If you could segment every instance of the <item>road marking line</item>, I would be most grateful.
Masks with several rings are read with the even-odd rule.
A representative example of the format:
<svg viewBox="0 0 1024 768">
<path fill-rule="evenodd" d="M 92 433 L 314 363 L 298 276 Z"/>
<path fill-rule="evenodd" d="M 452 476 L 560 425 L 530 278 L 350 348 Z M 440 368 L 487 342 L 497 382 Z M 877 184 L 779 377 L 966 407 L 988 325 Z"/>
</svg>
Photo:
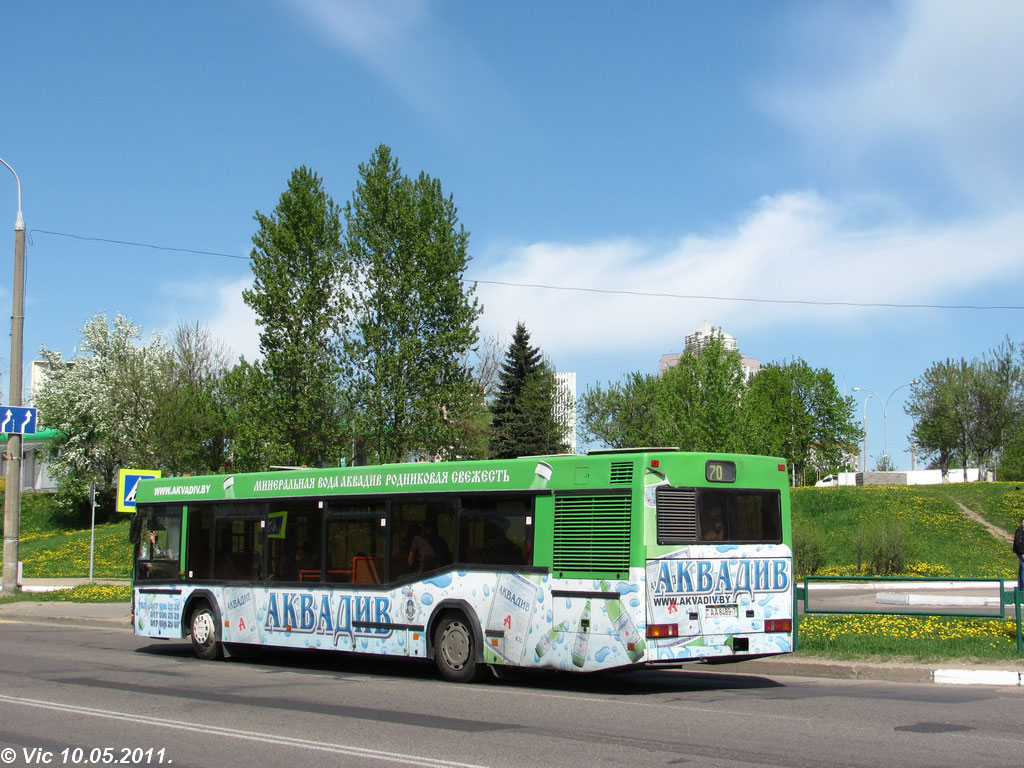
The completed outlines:
<svg viewBox="0 0 1024 768">
<path fill-rule="evenodd" d="M 202 725 L 186 722 L 59 703 L 14 697 L 0 694 L 0 702 L 135 723 L 188 731 L 205 734 L 331 753 L 433 768 L 488 768 L 482 765 L 435 759 L 427 757 L 300 739 L 284 736 L 276 736 L 209 725 Z"/>
</svg>

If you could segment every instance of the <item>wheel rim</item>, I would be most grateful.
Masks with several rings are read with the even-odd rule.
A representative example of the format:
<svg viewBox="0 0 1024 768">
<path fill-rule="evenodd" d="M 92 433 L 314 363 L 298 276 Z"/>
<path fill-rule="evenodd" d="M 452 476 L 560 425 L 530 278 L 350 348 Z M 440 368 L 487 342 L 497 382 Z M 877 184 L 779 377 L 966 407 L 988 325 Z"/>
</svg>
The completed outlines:
<svg viewBox="0 0 1024 768">
<path fill-rule="evenodd" d="M 211 615 L 208 611 L 201 611 L 193 618 L 192 634 L 195 641 L 200 645 L 205 645 L 209 643 L 213 636 L 214 630 L 213 619 Z"/>
<path fill-rule="evenodd" d="M 440 649 L 443 660 L 447 666 L 454 670 L 461 670 L 469 660 L 471 649 L 471 640 L 468 630 L 465 625 L 457 621 L 453 621 L 446 626 L 441 638 Z"/>
</svg>

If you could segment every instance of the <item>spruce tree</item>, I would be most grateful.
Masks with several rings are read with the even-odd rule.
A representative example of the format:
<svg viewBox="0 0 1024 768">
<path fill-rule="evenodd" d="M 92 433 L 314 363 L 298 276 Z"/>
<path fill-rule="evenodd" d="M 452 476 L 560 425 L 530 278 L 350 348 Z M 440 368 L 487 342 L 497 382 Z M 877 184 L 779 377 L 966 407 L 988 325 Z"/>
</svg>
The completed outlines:
<svg viewBox="0 0 1024 768">
<path fill-rule="evenodd" d="M 521 321 L 517 326 L 500 372 L 498 392 L 492 407 L 493 414 L 491 448 L 494 458 L 513 458 L 519 456 L 557 453 L 565 450 L 564 432 L 556 417 L 557 382 L 551 367 L 544 361 L 541 351 L 530 343 L 530 335 Z"/>
</svg>

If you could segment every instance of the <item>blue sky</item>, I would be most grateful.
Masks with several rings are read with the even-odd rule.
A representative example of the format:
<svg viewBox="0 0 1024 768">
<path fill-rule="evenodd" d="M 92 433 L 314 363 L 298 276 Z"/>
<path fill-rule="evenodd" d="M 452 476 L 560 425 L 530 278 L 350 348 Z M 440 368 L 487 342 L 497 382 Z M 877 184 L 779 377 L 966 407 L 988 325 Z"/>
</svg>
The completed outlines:
<svg viewBox="0 0 1024 768">
<path fill-rule="evenodd" d="M 683 3 L 263 0 L 161 4 L 41 2 L 4 4 L 0 70 L 4 72 L 0 153 L 22 178 L 24 214 L 29 231 L 25 362 L 44 345 L 71 356 L 92 313 L 125 314 L 150 331 L 170 333 L 181 320 L 200 320 L 236 352 L 251 358 L 258 352 L 257 327 L 240 297 L 251 276 L 246 260 L 72 239 L 32 229 L 248 256 L 256 211 L 271 212 L 295 165 L 315 168 L 337 202 L 350 199 L 359 165 L 381 141 L 391 146 L 406 173 L 429 172 L 453 195 L 471 239 L 470 279 L 665 294 L 861 304 L 1024 305 L 1024 5 L 1018 2 Z M 520 319 L 560 370 L 577 370 L 580 386 L 618 380 L 629 370 L 656 371 L 660 354 L 681 350 L 684 337 L 705 319 L 738 338 L 741 351 L 765 362 L 798 358 L 833 371 L 840 388 L 864 387 L 884 397 L 940 359 L 981 355 L 1007 336 L 1023 342 L 1022 311 L 825 306 L 575 292 L 481 284 L 482 332 L 507 338 Z M 888 403 L 888 449 L 899 466 L 909 467 L 902 389 Z M 0 238 L 0 307 L 10 305 L 13 233 Z M 13 176 L 0 167 L 0 225 L 15 220 L 16 192 Z M 867 405 L 871 461 L 883 452 L 882 408 L 874 398 Z"/>
</svg>

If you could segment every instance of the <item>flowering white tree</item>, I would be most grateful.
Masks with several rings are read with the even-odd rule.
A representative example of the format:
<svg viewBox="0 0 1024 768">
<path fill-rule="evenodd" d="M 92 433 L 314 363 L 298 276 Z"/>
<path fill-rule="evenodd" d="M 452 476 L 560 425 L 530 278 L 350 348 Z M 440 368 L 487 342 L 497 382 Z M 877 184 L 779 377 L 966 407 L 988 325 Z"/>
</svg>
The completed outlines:
<svg viewBox="0 0 1024 768">
<path fill-rule="evenodd" d="M 41 423 L 60 432 L 62 436 L 51 445 L 51 471 L 58 480 L 62 492 L 79 497 L 91 481 L 110 496 L 116 488 L 117 470 L 122 467 L 153 467 L 157 457 L 150 436 L 168 351 L 159 335 L 154 334 L 148 344 L 141 344 L 141 327 L 119 314 L 110 325 L 104 314 L 96 314 L 79 330 L 82 334 L 81 353 L 66 361 L 60 353 L 43 347 L 40 352 L 48 367 L 46 380 L 33 395 Z"/>
</svg>

